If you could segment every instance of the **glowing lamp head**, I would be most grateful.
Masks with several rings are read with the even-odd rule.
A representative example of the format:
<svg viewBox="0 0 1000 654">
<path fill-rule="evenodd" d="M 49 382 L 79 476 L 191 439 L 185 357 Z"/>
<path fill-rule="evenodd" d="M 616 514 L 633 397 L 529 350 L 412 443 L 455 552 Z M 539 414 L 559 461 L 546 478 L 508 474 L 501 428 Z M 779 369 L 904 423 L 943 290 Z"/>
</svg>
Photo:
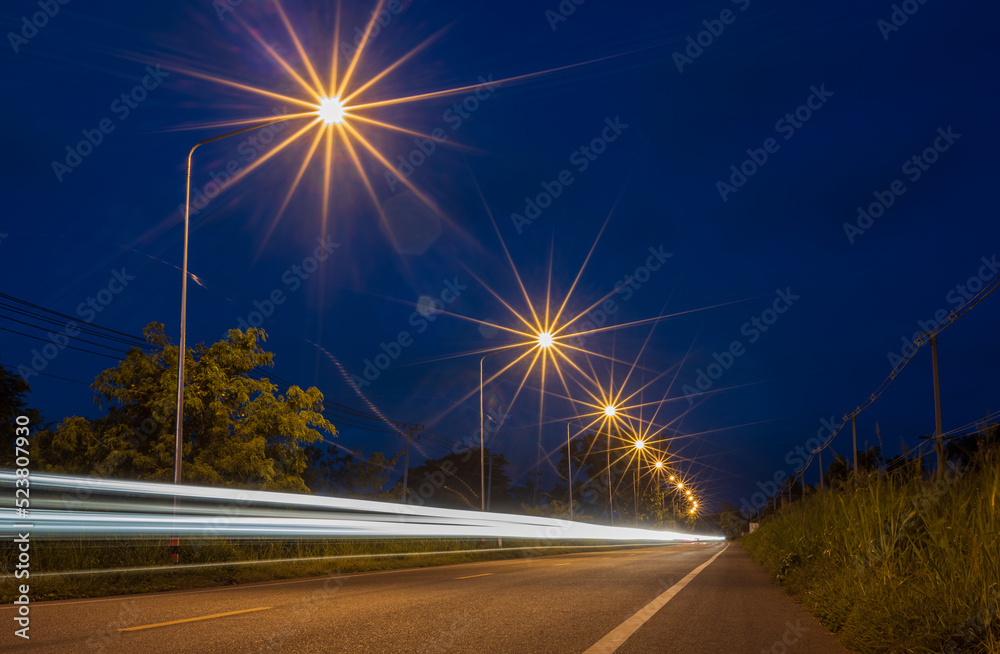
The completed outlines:
<svg viewBox="0 0 1000 654">
<path fill-rule="evenodd" d="M 655 467 L 658 469 L 662 469 L 664 466 L 663 462 L 661 461 L 656 461 L 655 463 Z"/>
<path fill-rule="evenodd" d="M 537 340 L 539 347 L 543 348 L 543 349 L 551 347 L 553 344 L 553 337 L 551 333 L 547 331 L 545 331 L 538 334 Z"/>
<path fill-rule="evenodd" d="M 636 440 L 634 444 L 635 449 L 640 450 L 644 449 L 646 443 L 642 440 Z"/>
<path fill-rule="evenodd" d="M 678 483 L 677 488 L 679 489 L 683 489 L 683 483 Z"/>
<path fill-rule="evenodd" d="M 317 109 L 317 114 L 326 125 L 339 124 L 344 121 L 345 111 L 342 101 L 337 97 L 322 98 Z"/>
<path fill-rule="evenodd" d="M 675 481 L 675 476 L 671 475 L 669 479 L 669 481 Z"/>
<path fill-rule="evenodd" d="M 605 416 L 612 417 L 616 415 L 616 406 L 610 405 L 605 407 L 604 412 Z"/>
</svg>

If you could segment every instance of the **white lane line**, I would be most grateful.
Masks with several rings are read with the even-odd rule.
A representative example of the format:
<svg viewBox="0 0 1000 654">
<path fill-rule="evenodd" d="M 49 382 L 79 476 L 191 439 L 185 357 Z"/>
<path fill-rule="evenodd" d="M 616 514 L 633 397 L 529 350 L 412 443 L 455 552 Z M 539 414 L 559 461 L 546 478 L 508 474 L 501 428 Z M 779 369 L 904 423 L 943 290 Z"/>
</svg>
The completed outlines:
<svg viewBox="0 0 1000 654">
<path fill-rule="evenodd" d="M 706 568 L 728 548 L 728 544 L 724 548 L 704 563 L 697 567 L 675 584 L 629 618 L 584 652 L 584 654 L 610 654 L 614 652 L 644 624 L 675 596 L 702 571 Z"/>
</svg>

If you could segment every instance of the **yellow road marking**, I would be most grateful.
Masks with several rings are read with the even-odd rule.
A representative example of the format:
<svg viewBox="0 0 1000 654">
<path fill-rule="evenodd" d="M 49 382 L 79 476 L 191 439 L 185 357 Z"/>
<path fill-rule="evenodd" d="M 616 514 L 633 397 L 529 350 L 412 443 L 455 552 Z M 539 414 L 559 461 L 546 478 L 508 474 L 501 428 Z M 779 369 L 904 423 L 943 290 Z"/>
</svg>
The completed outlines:
<svg viewBox="0 0 1000 654">
<path fill-rule="evenodd" d="M 489 576 L 495 574 L 493 573 L 483 573 L 485 574 L 481 574 L 466 576 L 455 578 L 456 580 L 467 579 L 478 577 Z"/>
<path fill-rule="evenodd" d="M 249 609 L 209 615 L 200 617 L 184 619 L 147 625 L 118 629 L 115 631 L 133 631 L 158 627 L 177 624 L 205 620 L 234 615 L 271 609 L 273 607 L 261 607 L 259 608 Z"/>
<path fill-rule="evenodd" d="M 554 567 L 571 565 L 571 563 L 559 563 L 557 564 L 553 564 Z"/>
</svg>

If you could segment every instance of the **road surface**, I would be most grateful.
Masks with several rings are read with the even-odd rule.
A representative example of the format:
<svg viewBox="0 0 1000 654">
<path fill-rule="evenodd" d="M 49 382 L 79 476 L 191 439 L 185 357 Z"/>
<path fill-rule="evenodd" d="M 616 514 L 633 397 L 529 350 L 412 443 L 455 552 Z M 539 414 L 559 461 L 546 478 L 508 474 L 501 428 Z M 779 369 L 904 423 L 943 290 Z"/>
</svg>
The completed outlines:
<svg viewBox="0 0 1000 654">
<path fill-rule="evenodd" d="M 342 575 L 239 586 L 100 599 L 32 603 L 30 641 L 14 637 L 13 606 L 0 607 L 4 631 L 0 636 L 0 651 L 106 654 L 309 652 L 364 654 L 399 653 L 535 653 L 638 654 L 676 652 L 687 654 L 749 653 L 841 654 L 845 652 L 828 632 L 769 580 L 768 576 L 734 543 L 689 544 Z"/>
</svg>

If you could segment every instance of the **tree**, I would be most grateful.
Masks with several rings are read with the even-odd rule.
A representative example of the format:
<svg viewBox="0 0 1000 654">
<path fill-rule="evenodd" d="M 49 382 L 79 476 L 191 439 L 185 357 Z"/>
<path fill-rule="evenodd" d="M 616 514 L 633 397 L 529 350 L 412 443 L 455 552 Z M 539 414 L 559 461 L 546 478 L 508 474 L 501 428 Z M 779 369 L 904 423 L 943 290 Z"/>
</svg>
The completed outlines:
<svg viewBox="0 0 1000 654">
<path fill-rule="evenodd" d="M 30 433 L 35 433 L 39 427 L 40 417 L 38 410 L 29 408 L 27 402 L 27 396 L 31 388 L 25 379 L 4 367 L 0 365 L 0 425 L 3 431 L 2 442 L 3 450 L 0 454 L 0 467 L 14 468 L 17 419 L 20 415 L 29 418 Z"/>
<path fill-rule="evenodd" d="M 612 444 L 610 476 L 608 468 L 608 438 L 606 433 L 589 432 L 573 439 L 571 445 L 574 484 L 573 495 L 575 512 L 608 519 L 609 479 L 612 489 L 616 519 L 634 513 L 635 471 L 637 459 L 622 450 L 620 437 L 613 437 Z M 560 448 L 560 456 L 556 468 L 562 479 L 566 479 L 567 473 L 566 448 Z M 650 503 L 663 499 L 658 496 L 641 502 L 640 513 L 661 515 L 662 511 L 656 512 Z M 648 463 L 643 463 L 643 476 L 640 480 L 640 496 L 652 487 L 647 469 Z M 569 502 L 566 485 L 557 484 L 552 493 L 553 497 Z"/>
<path fill-rule="evenodd" d="M 411 469 L 408 478 L 410 503 L 479 510 L 481 506 L 480 491 L 481 486 L 480 449 L 476 447 L 452 453 L 436 459 L 428 459 L 420 466 Z M 511 481 L 503 469 L 510 464 L 503 455 L 492 454 L 488 447 L 485 451 L 487 479 L 490 483 L 489 490 L 491 510 L 511 508 L 508 496 Z M 489 459 L 493 456 L 491 474 Z"/>
<path fill-rule="evenodd" d="M 342 466 L 338 472 L 339 484 L 347 494 L 353 494 L 367 498 L 390 499 L 384 496 L 383 489 L 388 482 L 391 474 L 404 452 L 399 450 L 390 460 L 383 452 L 375 451 L 366 457 L 363 449 L 359 448 L 357 452 L 351 454 L 344 458 Z M 399 500 L 402 494 L 396 494 L 395 499 Z"/>
<path fill-rule="evenodd" d="M 255 379 L 250 373 L 259 367 L 273 365 L 273 354 L 262 349 L 266 336 L 263 330 L 251 328 L 244 332 L 232 329 L 225 338 L 207 347 L 201 344 L 187 351 L 183 433 L 182 477 L 185 482 L 210 485 L 248 487 L 308 493 L 302 477 L 307 461 L 303 445 L 321 439 L 324 432 L 335 436 L 335 427 L 321 415 L 323 398 L 319 389 L 293 386 L 282 396 L 267 378 Z M 97 406 L 107 412 L 95 420 L 73 416 L 61 422 L 56 429 L 39 433 L 42 470 L 97 474 L 102 476 L 170 481 L 174 476 L 175 412 L 178 348 L 170 343 L 160 323 L 150 323 L 144 331 L 147 341 L 157 348 L 150 353 L 134 347 L 116 367 L 101 372 L 92 385 Z"/>
</svg>

